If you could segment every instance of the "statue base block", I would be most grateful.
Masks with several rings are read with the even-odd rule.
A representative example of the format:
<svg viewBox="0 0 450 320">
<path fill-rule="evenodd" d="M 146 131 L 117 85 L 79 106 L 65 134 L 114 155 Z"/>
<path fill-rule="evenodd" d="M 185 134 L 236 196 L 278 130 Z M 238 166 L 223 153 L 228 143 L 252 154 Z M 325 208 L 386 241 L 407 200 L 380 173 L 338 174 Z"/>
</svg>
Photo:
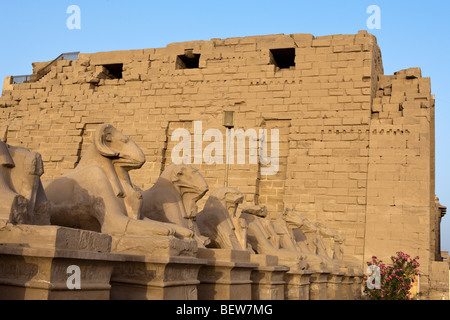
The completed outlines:
<svg viewBox="0 0 450 320">
<path fill-rule="evenodd" d="M 305 270 L 301 270 L 291 269 L 286 273 L 284 278 L 285 282 L 285 300 L 310 300 L 310 278 L 314 271 Z"/>
<path fill-rule="evenodd" d="M 177 257 L 182 256 L 191 257 L 195 257 L 197 253 L 197 242 L 194 240 L 184 240 L 173 237 L 153 236 L 145 237 L 123 236 L 117 236 L 113 235 L 112 237 L 111 252 L 119 254 L 125 254 L 160 257 Z"/>
<path fill-rule="evenodd" d="M 200 269 L 198 277 L 200 284 L 198 288 L 198 296 L 199 300 L 252 300 L 252 288 L 251 273 L 258 265 L 250 262 L 250 253 L 246 251 L 223 249 L 211 249 L 199 248 L 197 256 L 198 258 L 207 260 L 207 264 Z"/>
<path fill-rule="evenodd" d="M 342 280 L 341 289 L 342 287 L 341 294 L 342 300 L 354 300 L 357 296 L 357 290 L 361 290 L 361 284 L 363 277 L 363 275 L 353 274 L 344 274 Z"/>
<path fill-rule="evenodd" d="M 327 292 L 327 298 L 333 300 L 344 300 L 344 295 L 342 283 L 344 275 L 344 273 L 333 273 L 328 275 Z"/>
<path fill-rule="evenodd" d="M 92 232 L 54 226 L 40 226 L 14 225 L 1 221 L 0 230 L 0 299 L 9 300 L 79 300 L 108 300 L 110 296 L 110 279 L 113 268 L 111 261 L 116 261 L 117 257 L 108 253 L 111 243 L 111 238 L 107 235 Z M 73 271 L 72 265 L 79 271 Z"/>
<path fill-rule="evenodd" d="M 101 252 L 108 253 L 111 249 L 111 236 L 95 232 L 49 225 L 45 226 L 25 225 L 14 225 L 4 220 L 0 220 L 0 244 L 4 245 L 8 244 L 28 248 L 47 248 L 52 249 L 75 250 L 94 252 Z"/>
<path fill-rule="evenodd" d="M 157 257 L 151 256 L 129 255 L 123 255 L 123 261 L 115 264 L 111 280 L 111 300 L 198 300 L 197 288 L 199 284 L 198 275 L 199 269 L 207 262 L 203 260 L 191 257 L 179 257 L 163 256 Z"/>
<path fill-rule="evenodd" d="M 198 272 L 200 267 L 207 262 L 196 258 L 198 248 L 196 240 L 184 240 L 173 237 L 152 236 L 148 237 L 112 236 L 112 245 L 111 252 L 122 255 L 123 261 L 115 264 L 111 280 L 111 299 L 116 300 L 197 300 Z"/>
<path fill-rule="evenodd" d="M 328 300 L 328 278 L 330 274 L 331 273 L 321 273 L 315 272 L 311 275 L 310 282 L 310 300 Z"/>
<path fill-rule="evenodd" d="M 250 258 L 250 262 L 258 264 L 258 267 L 252 271 L 251 275 L 252 285 L 252 300 L 285 300 L 285 279 L 284 281 L 285 274 L 291 268 L 284 266 L 278 266 L 278 258 L 279 257 L 259 254 L 251 254 Z"/>
</svg>

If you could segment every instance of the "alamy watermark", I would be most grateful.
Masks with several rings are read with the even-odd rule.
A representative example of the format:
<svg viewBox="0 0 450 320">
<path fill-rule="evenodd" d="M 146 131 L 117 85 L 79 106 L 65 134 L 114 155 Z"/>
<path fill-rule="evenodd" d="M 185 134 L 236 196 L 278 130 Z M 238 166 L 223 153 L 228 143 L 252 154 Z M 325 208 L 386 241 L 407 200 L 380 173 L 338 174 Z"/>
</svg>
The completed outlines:
<svg viewBox="0 0 450 320">
<path fill-rule="evenodd" d="M 77 5 L 70 5 L 65 12 L 70 15 L 66 21 L 67 28 L 70 30 L 81 30 L 81 8 Z M 371 5 L 367 8 L 366 13 L 370 15 L 366 22 L 368 30 L 381 29 L 381 8 L 377 5 Z"/>
<path fill-rule="evenodd" d="M 80 267 L 75 265 L 72 265 L 67 268 L 67 274 L 70 274 L 66 282 L 66 285 L 69 290 L 81 290 L 81 271 Z"/>
<path fill-rule="evenodd" d="M 370 275 L 366 282 L 368 289 L 372 290 L 377 289 L 381 289 L 381 274 L 380 267 L 379 267 L 375 265 L 370 265 L 367 269 L 366 273 L 370 274 Z"/>
<path fill-rule="evenodd" d="M 372 30 L 377 29 L 381 29 L 381 10 L 379 6 L 375 5 L 371 5 L 367 8 L 366 12 L 367 14 L 371 14 L 367 20 L 366 24 L 368 29 Z"/>
<path fill-rule="evenodd" d="M 80 30 L 81 28 L 81 10 L 79 6 L 75 5 L 71 5 L 67 8 L 66 13 L 71 15 L 66 19 L 66 25 L 69 30 Z"/>
<path fill-rule="evenodd" d="M 248 164 L 261 164 L 261 175 L 276 175 L 279 170 L 279 129 L 271 129 L 269 138 L 269 129 L 249 129 L 245 131 L 242 129 L 227 129 L 225 140 L 222 133 L 219 129 L 208 129 L 203 133 L 203 129 L 202 121 L 194 121 L 194 132 L 193 134 L 194 140 L 192 144 L 191 133 L 189 130 L 181 128 L 174 130 L 171 136 L 171 142 L 175 141 L 180 142 L 172 149 L 171 156 L 172 162 L 178 164 L 191 164 L 192 160 L 194 164 L 206 164 L 210 165 L 215 164 L 246 164 L 246 149 L 248 152 Z M 268 154 L 268 143 L 270 140 L 270 157 Z M 211 142 L 206 146 L 203 150 L 203 142 Z M 248 149 L 246 147 L 246 141 L 248 141 Z"/>
</svg>

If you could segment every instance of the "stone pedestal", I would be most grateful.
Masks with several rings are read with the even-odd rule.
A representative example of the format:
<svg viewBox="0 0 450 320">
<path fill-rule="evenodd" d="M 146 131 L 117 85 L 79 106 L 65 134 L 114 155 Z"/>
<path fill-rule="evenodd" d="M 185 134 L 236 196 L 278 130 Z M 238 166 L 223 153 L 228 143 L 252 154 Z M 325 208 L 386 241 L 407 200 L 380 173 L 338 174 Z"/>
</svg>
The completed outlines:
<svg viewBox="0 0 450 320">
<path fill-rule="evenodd" d="M 285 283 L 285 300 L 310 300 L 310 278 L 313 272 L 306 270 L 298 270 L 292 269 L 285 273 L 284 277 Z"/>
<path fill-rule="evenodd" d="M 258 265 L 250 262 L 250 253 L 246 251 L 242 251 L 225 249 L 209 249 L 199 248 L 197 256 L 198 258 L 207 260 L 206 265 L 200 268 L 198 276 L 200 283 L 198 287 L 198 296 L 199 300 L 252 300 L 252 288 L 251 273 Z"/>
<path fill-rule="evenodd" d="M 311 273 L 310 284 L 310 300 L 327 300 L 328 298 L 327 285 L 328 287 L 328 278 L 330 274 L 331 273 L 320 272 L 316 272 L 312 274 Z"/>
<path fill-rule="evenodd" d="M 110 235 L 83 230 L 54 226 L 15 225 L 0 219 L 0 245 L 12 245 L 25 248 L 40 248 L 70 250 L 79 250 L 87 252 L 91 252 L 110 253 L 112 240 Z"/>
<path fill-rule="evenodd" d="M 206 263 L 206 261 L 192 257 L 171 257 L 169 256 L 161 257 L 130 255 L 123 255 L 123 261 L 115 264 L 113 273 L 111 279 L 111 300 L 197 300 L 197 286 L 199 285 L 198 274 L 200 267 Z"/>
<path fill-rule="evenodd" d="M 196 258 L 197 246 L 195 240 L 182 240 L 171 237 L 119 237 L 87 231 L 53 226 L 16 226 L 0 221 L 0 299 L 76 299 L 91 300 L 128 299 L 197 300 L 198 271 L 207 261 Z M 81 286 L 81 290 L 71 290 L 66 282 L 74 271 L 69 272 L 69 266 L 78 266 Z"/>
<path fill-rule="evenodd" d="M 285 274 L 289 271 L 290 267 L 280 266 L 278 264 L 278 258 L 275 256 L 271 256 L 259 254 L 251 254 L 250 259 L 251 263 L 255 263 L 259 266 L 253 270 L 251 274 L 252 288 L 252 300 L 285 300 Z"/>
<path fill-rule="evenodd" d="M 0 299 L 5 300 L 110 300 L 110 280 L 112 269 L 111 257 L 109 255 L 76 251 L 70 251 L 46 249 L 24 248 L 1 245 L 0 250 Z M 68 288 L 67 282 L 72 274 L 69 270 L 69 266 L 78 266 L 80 271 L 80 290 Z"/>
<path fill-rule="evenodd" d="M 111 253 L 130 255 L 160 257 L 177 257 L 181 256 L 188 257 L 195 257 L 198 249 L 196 240 L 184 240 L 173 237 L 153 236 L 146 237 L 126 236 L 111 236 Z"/>
<path fill-rule="evenodd" d="M 111 280 L 111 299 L 116 300 L 197 300 L 198 272 L 201 266 L 206 264 L 206 260 L 196 258 L 197 244 L 195 240 L 183 240 L 172 237 L 124 237 L 112 236 L 112 253 L 121 254 L 122 261 L 115 264 Z"/>
<path fill-rule="evenodd" d="M 111 242 L 110 236 L 92 232 L 54 226 L 31 226 L 21 225 L 17 226 L 4 222 L 0 222 L 0 299 L 13 300 L 53 300 L 66 299 L 75 300 L 79 299 L 88 300 L 108 300 L 110 296 L 110 279 L 113 267 L 112 262 L 120 258 L 108 253 Z M 70 266 L 76 266 L 79 271 L 77 278 L 80 284 L 80 290 L 69 288 L 68 281 L 73 274 Z"/>
<path fill-rule="evenodd" d="M 327 286 L 327 298 L 333 300 L 343 300 L 344 296 L 342 284 L 344 273 L 333 273 L 328 275 Z"/>
<path fill-rule="evenodd" d="M 362 278 L 358 275 L 354 274 L 346 274 L 343 276 L 342 285 L 342 299 L 345 300 L 355 300 L 357 295 L 357 291 L 360 287 L 360 282 Z"/>
</svg>

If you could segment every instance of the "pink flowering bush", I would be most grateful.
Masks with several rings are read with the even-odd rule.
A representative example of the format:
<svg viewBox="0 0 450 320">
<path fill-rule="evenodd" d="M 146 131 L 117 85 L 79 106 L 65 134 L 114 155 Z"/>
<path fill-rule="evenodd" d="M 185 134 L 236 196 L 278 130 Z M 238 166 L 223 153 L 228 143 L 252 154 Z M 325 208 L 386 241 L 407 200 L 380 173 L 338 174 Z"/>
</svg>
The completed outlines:
<svg viewBox="0 0 450 320">
<path fill-rule="evenodd" d="M 380 278 L 379 280 L 380 288 L 370 288 L 367 282 L 374 279 L 369 279 L 370 276 L 366 275 L 364 279 L 364 288 L 360 295 L 360 299 L 373 300 L 410 300 L 416 297 L 411 297 L 410 289 L 412 288 L 415 278 L 419 273 L 418 269 L 420 265 L 418 261 L 419 257 L 412 259 L 409 255 L 402 252 L 397 252 L 397 255 L 391 257 L 392 265 L 386 265 L 374 255 L 371 262 L 367 262 L 367 266 L 378 266 Z"/>
</svg>

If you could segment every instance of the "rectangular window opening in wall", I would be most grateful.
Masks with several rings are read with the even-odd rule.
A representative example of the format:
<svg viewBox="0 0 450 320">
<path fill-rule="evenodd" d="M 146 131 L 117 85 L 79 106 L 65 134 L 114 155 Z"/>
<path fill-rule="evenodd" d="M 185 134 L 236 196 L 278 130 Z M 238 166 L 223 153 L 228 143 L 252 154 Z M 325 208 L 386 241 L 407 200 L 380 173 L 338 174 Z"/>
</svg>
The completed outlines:
<svg viewBox="0 0 450 320">
<path fill-rule="evenodd" d="M 177 58 L 176 65 L 176 69 L 192 69 L 199 68 L 200 54 L 194 54 L 192 49 L 186 49 L 184 55 L 178 55 Z"/>
<path fill-rule="evenodd" d="M 105 69 L 106 76 L 110 79 L 122 79 L 123 69 L 123 64 L 109 64 L 107 65 L 103 65 L 103 66 Z"/>
<path fill-rule="evenodd" d="M 271 59 L 271 63 L 277 66 L 278 68 L 283 69 L 288 69 L 291 67 L 295 66 L 295 48 L 285 48 L 281 49 L 271 49 L 270 52 Z"/>
</svg>

